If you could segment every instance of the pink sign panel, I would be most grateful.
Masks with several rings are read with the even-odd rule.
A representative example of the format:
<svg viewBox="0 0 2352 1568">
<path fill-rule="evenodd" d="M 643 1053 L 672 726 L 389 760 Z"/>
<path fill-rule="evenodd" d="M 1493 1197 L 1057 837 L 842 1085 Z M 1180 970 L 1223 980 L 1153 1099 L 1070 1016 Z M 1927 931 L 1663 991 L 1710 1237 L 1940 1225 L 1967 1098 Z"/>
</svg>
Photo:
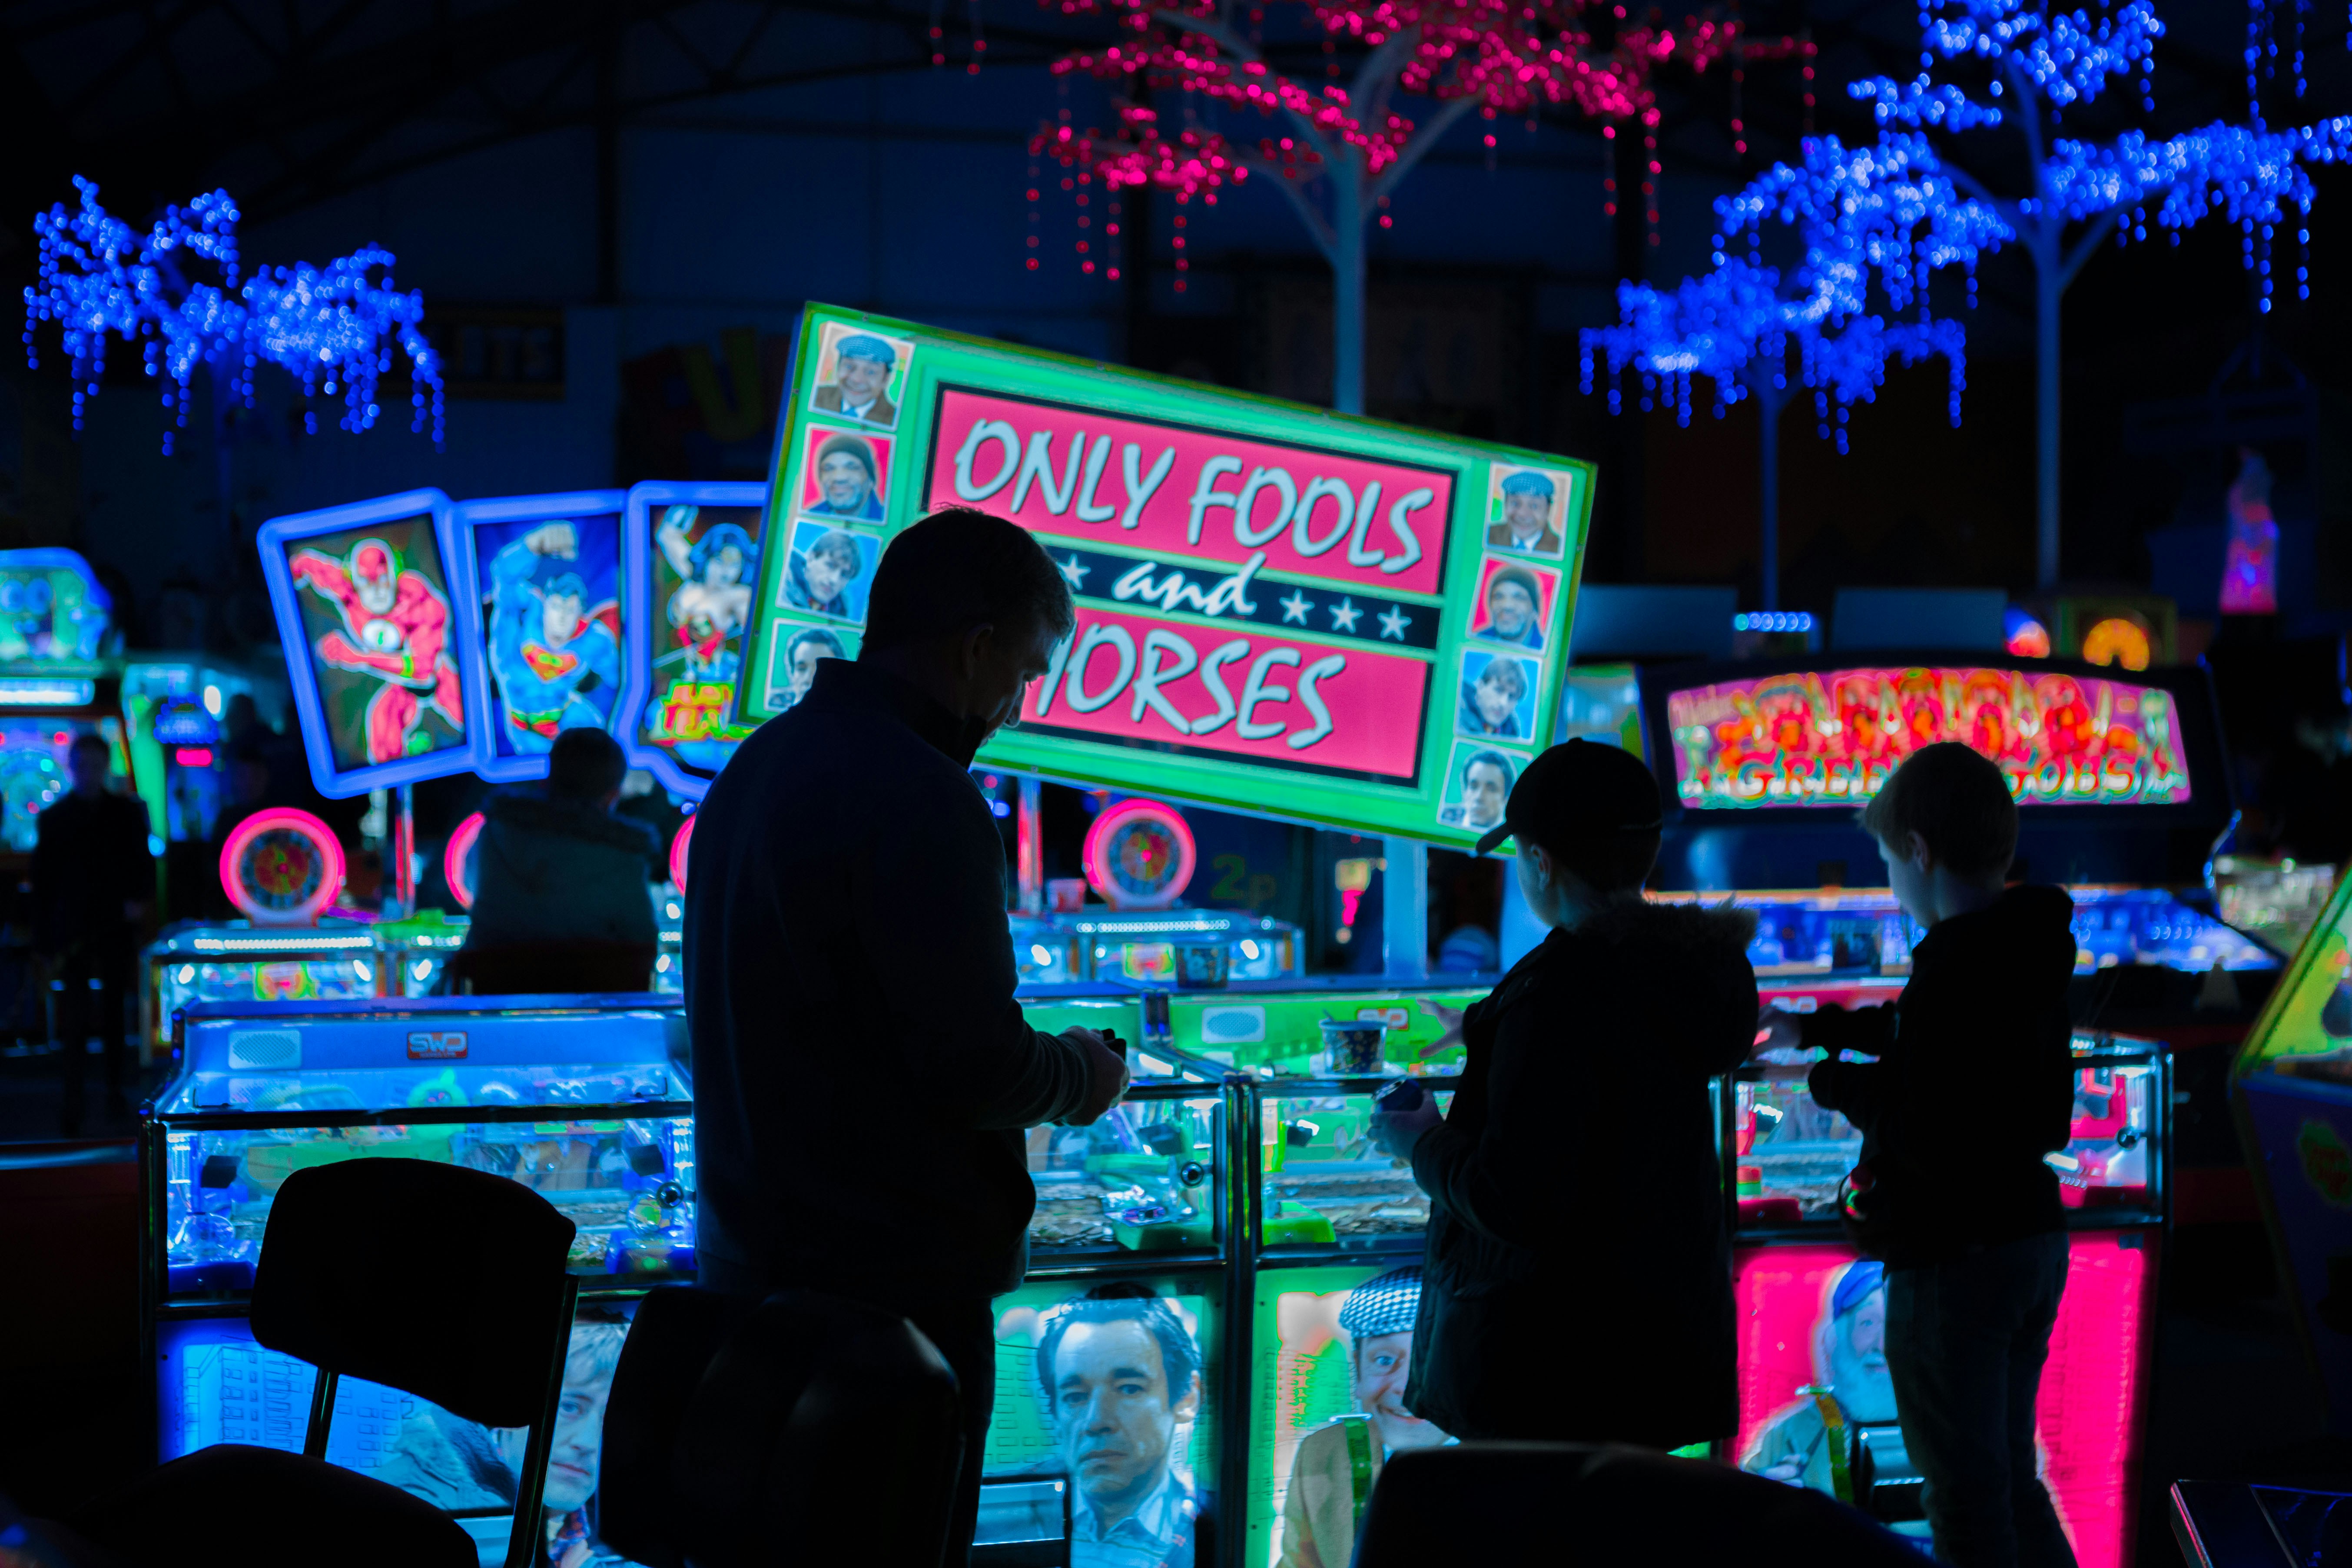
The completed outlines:
<svg viewBox="0 0 2352 1568">
<path fill-rule="evenodd" d="M 1430 666 L 1420 659 L 1359 647 L 1336 647 L 1228 628 L 1182 625 L 1102 609 L 1081 600 L 1075 636 L 1063 644 L 1046 677 L 1032 685 L 1024 708 L 1024 726 L 1075 733 L 1118 743 L 1198 753 L 1294 770 L 1332 772 L 1383 781 L 1414 782 Z"/>
<path fill-rule="evenodd" d="M 2153 1353 L 2154 1231 L 2079 1232 L 2072 1240 L 2068 1279 L 2035 1408 L 2042 1478 L 2081 1568 L 2126 1568 L 2130 1552 L 2141 1427 L 2140 1404 Z M 1883 1367 L 1884 1298 L 1838 1287 L 1859 1256 L 1848 1246 L 1822 1245 L 1742 1248 L 1736 1262 L 1740 1415 L 1735 1458 L 1759 1471 L 1775 1457 L 1773 1427 L 1803 1415 L 1800 1387 L 1866 1378 L 1871 1366 Z M 1841 1368 L 1838 1357 L 1849 1341 L 1863 1355 Z"/>
<path fill-rule="evenodd" d="M 1262 555 L 1264 569 L 1387 591 L 1439 593 L 1455 480 L 1451 473 L 1182 426 L 1108 416 L 1100 411 L 943 387 L 929 454 L 926 510 L 950 505 L 978 506 L 1038 531 L 1142 550 L 1241 563 Z"/>
</svg>

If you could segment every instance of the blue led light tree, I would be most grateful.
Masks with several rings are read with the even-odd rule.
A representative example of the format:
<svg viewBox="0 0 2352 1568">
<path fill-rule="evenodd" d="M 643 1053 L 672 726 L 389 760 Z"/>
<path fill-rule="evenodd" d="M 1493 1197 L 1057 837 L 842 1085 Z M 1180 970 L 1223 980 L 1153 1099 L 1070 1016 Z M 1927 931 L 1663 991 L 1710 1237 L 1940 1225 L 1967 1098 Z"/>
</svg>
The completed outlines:
<svg viewBox="0 0 2352 1568">
<path fill-rule="evenodd" d="M 185 207 L 170 206 L 144 235 L 104 210 L 95 184 L 77 175 L 78 207 L 58 205 L 36 217 L 40 281 L 25 289 L 27 363 L 38 367 L 37 329 L 43 321 L 57 321 L 72 364 L 75 430 L 81 430 L 87 400 L 99 393 L 110 333 L 140 348 L 146 375 L 169 383 L 161 401 L 176 415 L 163 438 L 166 455 L 186 423 L 191 385 L 199 366 L 211 370 L 218 410 L 234 398 L 253 406 L 255 372 L 264 362 L 278 365 L 300 383 L 305 395 L 342 396 L 341 427 L 355 432 L 371 428 L 381 413 L 376 386 L 398 350 L 411 374 L 412 429 L 443 439 L 443 384 L 436 354 L 421 331 L 423 296 L 393 286 L 393 253 L 371 245 L 327 264 L 259 268 L 243 279 L 236 227 L 239 215 L 225 190 L 199 196 Z M 190 261 L 207 263 L 221 281 L 190 278 Z M 315 431 L 315 416 L 305 413 L 306 428 Z"/>
<path fill-rule="evenodd" d="M 1582 332 L 1584 390 L 1594 390 L 1596 355 L 1609 358 L 1611 412 L 1622 410 L 1621 377 L 1631 367 L 1643 377 L 1644 407 L 1664 394 L 1688 425 L 1693 376 L 1710 381 L 1718 418 L 1735 403 L 1754 399 L 1761 423 L 1761 608 L 1779 608 L 1779 426 L 1780 413 L 1793 395 L 1789 354 L 1796 350 L 1796 383 L 1812 390 L 1821 431 L 1844 451 L 1851 405 L 1874 401 L 1889 367 L 1941 356 L 1948 364 L 1950 416 L 1957 425 L 1965 381 L 1965 337 L 1958 323 L 1931 314 L 1927 289 L 1935 271 L 1957 265 L 1972 274 L 1979 258 L 2011 237 L 2006 224 L 1984 204 L 1958 196 L 1921 136 L 1892 135 L 1851 150 L 1833 136 L 1807 141 L 1801 166 L 1777 165 L 1745 189 L 1715 204 L 1725 230 L 1716 237 L 1715 269 L 1668 292 L 1635 283 L 1620 284 L 1618 324 Z M 1769 220 L 1798 229 L 1803 258 L 1787 276 L 1760 261 L 1763 226 Z M 1748 256 L 1728 249 L 1743 239 Z"/>
<path fill-rule="evenodd" d="M 1878 77 L 1849 84 L 1850 94 L 1872 104 L 1879 124 L 1951 138 L 2013 118 L 2025 141 L 2029 189 L 2002 195 L 1957 163 L 1945 164 L 1953 184 L 1999 215 L 2032 266 L 2037 382 L 2037 574 L 2042 588 L 2054 585 L 2059 571 L 2059 343 L 2061 300 L 2095 248 L 2112 235 L 2124 242 L 2147 239 L 2150 220 L 2173 234 L 2211 216 L 2224 216 L 2240 226 L 2247 266 L 2260 277 L 2260 310 L 2270 310 L 2273 289 L 2271 238 L 2293 208 L 2298 241 L 2306 246 L 2313 187 L 2305 164 L 2338 161 L 2352 151 L 2352 119 L 2341 118 L 2278 132 L 2265 127 L 2255 75 L 2261 5 L 2249 31 L 2250 123 L 2212 125 L 2160 142 L 2129 131 L 2103 144 L 2057 135 L 2068 109 L 2093 101 L 2117 79 L 2137 76 L 2143 108 L 2153 110 L 2149 72 L 2155 42 L 2165 30 L 2148 0 L 2135 0 L 2095 24 L 2084 11 L 2038 10 L 2025 0 L 1937 0 L 1921 10 L 1923 70 L 1907 83 Z M 1937 62 L 1958 68 L 1982 90 L 1983 98 L 1930 74 Z M 2296 266 L 2297 295 L 2308 295 L 2307 267 Z"/>
</svg>

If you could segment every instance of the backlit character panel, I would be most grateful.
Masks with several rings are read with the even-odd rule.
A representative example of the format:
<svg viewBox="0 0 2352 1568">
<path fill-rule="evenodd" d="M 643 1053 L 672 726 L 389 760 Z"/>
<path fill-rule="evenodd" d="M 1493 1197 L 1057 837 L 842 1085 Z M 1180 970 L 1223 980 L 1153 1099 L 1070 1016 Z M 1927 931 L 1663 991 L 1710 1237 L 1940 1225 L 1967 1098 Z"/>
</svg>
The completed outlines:
<svg viewBox="0 0 2352 1568">
<path fill-rule="evenodd" d="M 2191 786 L 2170 695 L 2160 689 L 2057 671 L 1953 668 L 1859 668 L 1777 674 L 1672 692 L 1667 699 L 1677 795 L 1690 807 L 1853 806 L 1869 800 L 1912 751 L 1941 741 L 1964 742 L 2000 764 L 2021 805 L 2178 805 L 2191 799 Z"/>
<path fill-rule="evenodd" d="M 632 679 L 622 730 L 633 763 L 651 769 L 667 788 L 698 799 L 742 739 L 757 726 L 735 719 L 738 689 L 745 679 L 745 634 L 754 615 L 763 540 L 766 486 L 742 483 L 679 483 L 647 481 L 628 492 L 626 520 L 633 604 L 628 622 Z M 812 637 L 782 652 L 789 667 L 784 680 L 802 682 L 784 708 L 808 689 L 816 658 L 852 657 L 855 637 L 845 629 L 812 626 Z"/>
<path fill-rule="evenodd" d="M 481 751 L 467 711 L 471 687 L 480 677 L 477 649 L 463 632 L 463 605 L 452 595 L 450 563 L 459 556 L 450 531 L 448 501 L 436 490 L 418 491 L 270 521 L 260 531 L 258 544 L 289 662 L 289 678 L 314 780 L 322 794 L 338 798 L 383 785 L 467 771 Z"/>
<path fill-rule="evenodd" d="M 571 728 L 614 729 L 626 685 L 625 668 L 622 494 L 614 490 L 464 502 L 454 509 L 452 524 L 464 548 L 467 622 L 486 677 L 476 690 L 481 774 L 495 780 L 544 777 L 555 737 Z"/>
</svg>

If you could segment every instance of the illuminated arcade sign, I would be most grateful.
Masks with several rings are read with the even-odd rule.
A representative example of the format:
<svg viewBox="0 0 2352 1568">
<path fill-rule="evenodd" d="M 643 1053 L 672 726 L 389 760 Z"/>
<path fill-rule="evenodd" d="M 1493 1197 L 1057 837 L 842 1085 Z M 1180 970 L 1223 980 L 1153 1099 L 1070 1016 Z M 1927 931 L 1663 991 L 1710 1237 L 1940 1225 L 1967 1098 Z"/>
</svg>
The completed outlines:
<svg viewBox="0 0 2352 1568">
<path fill-rule="evenodd" d="M 1001 732 L 982 755 L 987 763 L 1382 833 L 1464 843 L 1494 824 L 1516 773 L 1549 741 L 1591 496 L 1590 466 L 1152 377 L 815 306 L 803 314 L 790 409 L 770 493 L 755 616 L 736 712 L 748 724 L 785 710 L 805 692 L 823 657 L 853 657 L 879 552 L 895 531 L 940 506 L 972 505 L 1032 529 L 1071 584 L 1078 626 L 1028 696 L 1019 729 Z"/>
<path fill-rule="evenodd" d="M 1670 692 L 1668 705 L 1677 795 L 1686 807 L 1856 806 L 1871 798 L 1910 752 L 1934 742 L 1961 741 L 2000 764 L 2021 805 L 2178 805 L 2190 800 L 2191 787 L 2170 695 L 2159 689 L 2059 672 L 1994 668 L 1917 668 L 1797 671 Z"/>
<path fill-rule="evenodd" d="M 111 600 L 83 557 L 69 549 L 44 547 L 0 552 L 0 661 L 89 662 L 108 651 Z"/>
</svg>

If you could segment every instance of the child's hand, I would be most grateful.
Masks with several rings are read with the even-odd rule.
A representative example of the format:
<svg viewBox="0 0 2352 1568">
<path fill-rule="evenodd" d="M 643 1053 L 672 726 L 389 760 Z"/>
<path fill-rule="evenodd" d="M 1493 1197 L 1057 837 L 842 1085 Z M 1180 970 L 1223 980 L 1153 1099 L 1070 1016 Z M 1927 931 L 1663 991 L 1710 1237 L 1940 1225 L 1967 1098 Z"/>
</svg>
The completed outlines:
<svg viewBox="0 0 2352 1568">
<path fill-rule="evenodd" d="M 1366 1131 L 1374 1148 L 1393 1159 L 1407 1159 L 1421 1137 L 1444 1121 L 1433 1094 L 1420 1090 L 1420 1086 L 1409 1082 L 1377 1100 Z M 1409 1100 L 1411 1109 L 1395 1108 Z"/>
<path fill-rule="evenodd" d="M 1793 1050 L 1802 1047 L 1802 1025 L 1801 1016 L 1769 1005 L 1760 1012 L 1753 1049 L 1757 1053 L 1780 1050 Z"/>
</svg>

